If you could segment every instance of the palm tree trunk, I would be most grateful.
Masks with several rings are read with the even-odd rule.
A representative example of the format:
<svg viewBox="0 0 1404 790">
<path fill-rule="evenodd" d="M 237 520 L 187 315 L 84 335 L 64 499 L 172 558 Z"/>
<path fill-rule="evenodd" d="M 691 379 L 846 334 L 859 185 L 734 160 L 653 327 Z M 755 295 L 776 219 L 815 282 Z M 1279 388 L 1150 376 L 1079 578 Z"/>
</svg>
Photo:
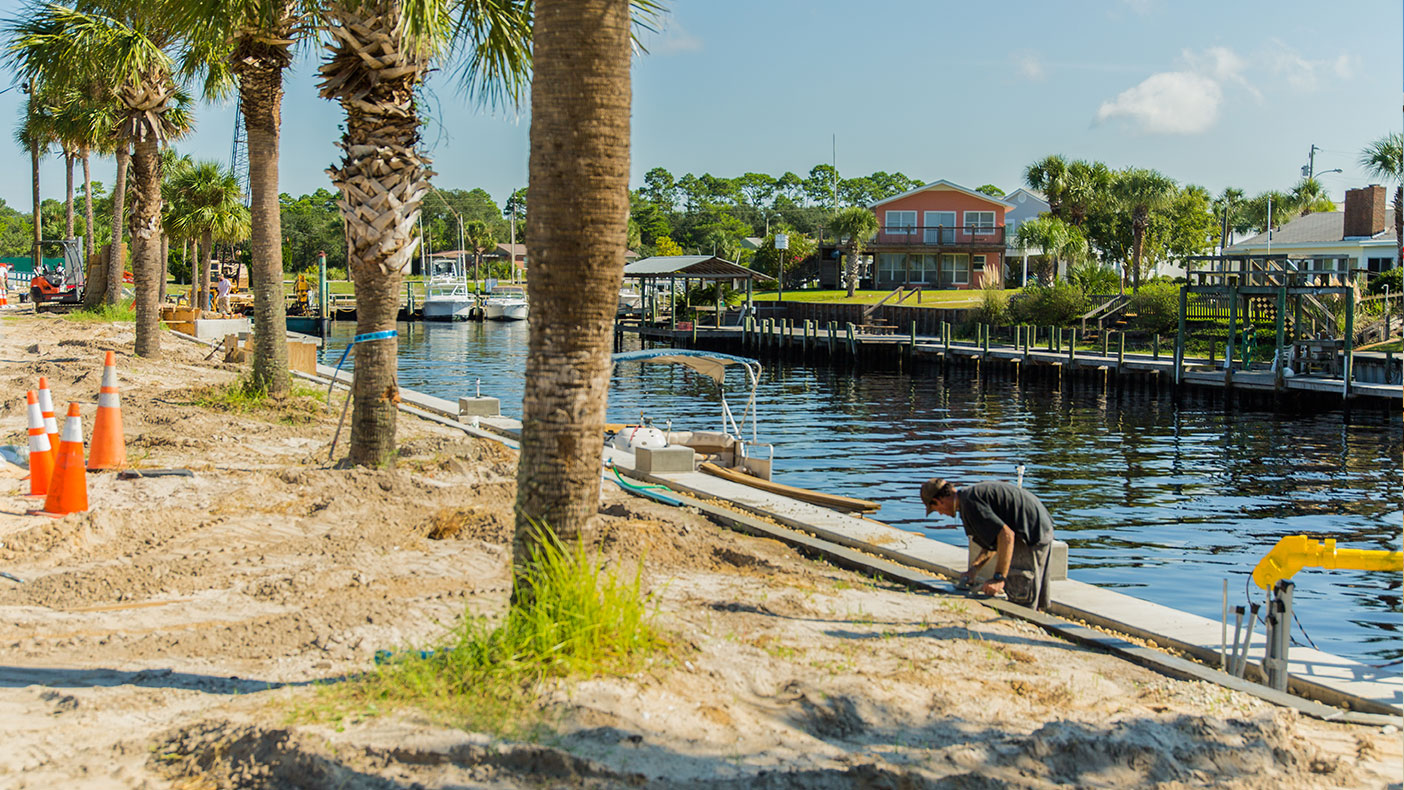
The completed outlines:
<svg viewBox="0 0 1404 790">
<path fill-rule="evenodd" d="M 65 239 L 74 238 L 75 213 L 74 155 L 66 150 L 63 155 L 66 177 L 65 222 Z"/>
<path fill-rule="evenodd" d="M 527 220 L 528 246 L 535 254 L 527 286 L 533 312 L 529 335 L 513 559 L 518 572 L 514 596 L 530 595 L 529 578 L 522 574 L 535 543 L 534 528 L 548 528 L 568 544 L 589 528 L 598 513 L 600 481 L 599 437 L 604 427 L 614 313 L 622 277 L 627 238 L 631 90 L 630 75 L 629 0 L 537 0 L 533 30 L 534 64 L 531 107 L 529 190 L 537 199 Z"/>
<path fill-rule="evenodd" d="M 102 304 L 105 295 L 106 271 L 106 257 L 96 248 L 95 235 L 95 222 L 92 199 L 92 188 L 90 163 L 91 151 L 85 148 L 82 154 L 82 160 L 85 195 L 85 280 L 82 301 L 82 309 L 91 310 Z"/>
<path fill-rule="evenodd" d="M 211 262 L 214 252 L 212 232 L 209 228 L 202 232 L 200 248 L 201 257 L 199 261 L 198 270 L 199 274 L 198 279 L 197 308 L 201 310 L 212 309 L 208 299 L 211 285 Z"/>
<path fill-rule="evenodd" d="M 95 223 L 92 196 L 92 187 L 90 163 L 91 153 L 88 149 L 84 149 L 81 154 L 84 189 L 85 251 L 85 257 L 91 257 L 96 254 L 95 241 Z"/>
<path fill-rule="evenodd" d="M 345 132 L 339 144 L 345 156 L 329 172 L 342 197 L 340 205 L 345 222 L 348 264 L 356 291 L 358 335 L 394 332 L 402 272 L 411 262 L 420 241 L 412 234 L 428 184 L 427 160 L 417 153 L 419 118 L 414 95 L 428 65 L 407 43 L 396 0 L 370 0 L 358 4 L 336 5 L 329 12 L 330 55 L 321 68 L 323 97 L 339 100 L 346 114 Z M 354 352 L 353 408 L 349 459 L 352 464 L 369 466 L 393 463 L 396 451 L 397 379 L 397 339 L 393 334 L 357 343 Z"/>
<path fill-rule="evenodd" d="M 856 290 L 859 252 L 856 245 L 850 245 L 847 255 L 847 259 L 844 271 L 848 298 L 855 296 Z"/>
<path fill-rule="evenodd" d="M 157 301 L 160 266 L 161 216 L 161 160 L 158 142 L 152 137 L 135 142 L 131 163 L 134 186 L 132 221 L 134 297 L 136 335 L 135 350 L 138 355 L 150 358 L 160 357 L 159 306 Z"/>
<path fill-rule="evenodd" d="M 164 305 L 166 301 L 167 291 L 167 281 L 169 266 L 169 244 L 170 240 L 168 235 L 163 233 L 161 239 L 161 260 L 159 284 L 159 292 L 158 305 Z"/>
<path fill-rule="evenodd" d="M 188 259 L 190 275 L 188 305 L 193 309 L 199 309 L 198 292 L 200 279 L 198 266 L 202 253 L 197 239 L 193 238 L 190 241 L 190 255 Z"/>
<path fill-rule="evenodd" d="M 277 396 L 287 395 L 291 387 L 287 355 L 285 302 L 282 288 L 283 266 L 278 174 L 283 73 L 291 58 L 285 45 L 263 45 L 257 53 L 263 57 L 237 58 L 235 67 L 240 77 L 240 98 L 248 142 L 251 227 L 251 275 L 254 301 L 254 341 L 252 365 L 252 381 L 255 386 Z M 252 48 L 257 42 L 240 42 Z"/>
<path fill-rule="evenodd" d="M 121 299 L 124 264 L 123 224 L 127 186 L 127 173 L 130 162 L 130 151 L 126 142 L 121 142 L 116 151 L 117 170 L 113 196 L 112 235 L 111 249 L 108 262 L 105 302 L 109 305 L 117 305 Z"/>
<path fill-rule="evenodd" d="M 1404 266 L 1404 184 L 1397 186 L 1394 198 L 1394 222 L 1399 255 L 1396 261 L 1396 266 Z"/>
<path fill-rule="evenodd" d="M 30 147 L 32 170 L 33 237 L 32 242 L 32 271 L 37 274 L 41 269 L 42 263 L 40 245 L 42 237 L 42 229 L 39 164 L 40 160 L 40 148 L 37 142 L 33 142 Z"/>
</svg>

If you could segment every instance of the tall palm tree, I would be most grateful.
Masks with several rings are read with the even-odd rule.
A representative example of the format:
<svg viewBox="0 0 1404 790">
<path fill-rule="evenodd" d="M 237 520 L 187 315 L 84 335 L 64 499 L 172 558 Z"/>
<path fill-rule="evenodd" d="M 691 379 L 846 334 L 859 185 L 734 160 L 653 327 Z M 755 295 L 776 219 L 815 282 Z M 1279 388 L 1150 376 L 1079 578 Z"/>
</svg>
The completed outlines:
<svg viewBox="0 0 1404 790">
<path fill-rule="evenodd" d="M 414 257 L 419 239 L 412 233 L 428 186 L 428 159 L 419 152 L 420 115 L 415 96 L 430 67 L 456 43 L 468 51 L 463 73 L 472 96 L 489 102 L 499 98 L 518 99 L 529 62 L 529 19 L 527 5 L 517 0 L 468 0 L 453 8 L 447 0 L 336 0 L 325 9 L 329 54 L 320 68 L 322 97 L 338 101 L 346 114 L 340 163 L 328 170 L 342 197 L 339 203 L 346 225 L 348 260 L 357 295 L 357 334 L 375 337 L 356 344 L 350 458 L 351 464 L 374 465 L 393 462 L 395 451 L 397 341 L 394 332 L 401 276 Z"/>
<path fill-rule="evenodd" d="M 36 80 L 30 79 L 28 95 L 21 110 L 21 121 L 15 132 L 15 141 L 26 149 L 30 155 L 32 184 L 32 270 L 36 273 L 40 270 L 41 262 L 40 242 L 42 238 L 40 165 L 40 159 L 53 142 L 53 132 L 45 103 L 39 94 Z"/>
<path fill-rule="evenodd" d="M 464 242 L 473 253 L 474 261 L 473 282 L 477 283 L 479 276 L 479 271 L 484 253 L 494 248 L 496 244 L 495 235 L 490 225 L 480 220 L 470 220 L 463 225 Z"/>
<path fill-rule="evenodd" d="M 25 77 L 41 77 L 55 86 L 89 90 L 98 85 L 120 105 L 117 140 L 131 142 L 131 176 L 134 183 L 131 223 L 136 317 L 136 353 L 148 357 L 159 357 L 158 305 L 161 237 L 160 146 L 189 129 L 188 101 L 177 83 L 171 52 L 178 40 L 157 7 L 115 2 L 99 10 L 79 10 L 52 4 L 31 7 L 23 17 L 10 22 L 10 60 Z M 120 289 L 121 275 L 109 271 L 108 292 Z"/>
<path fill-rule="evenodd" d="M 1059 187 L 1060 212 L 1065 215 L 1064 219 L 1075 227 L 1084 227 L 1090 210 L 1106 199 L 1112 180 L 1112 173 L 1104 163 L 1076 160 L 1067 166 L 1062 183 Z"/>
<path fill-rule="evenodd" d="M 1399 245 L 1397 264 L 1404 267 L 1404 134 L 1393 132 L 1379 138 L 1368 145 L 1361 152 L 1359 163 L 1362 168 L 1373 177 L 1394 183 L 1396 187 L 1393 201 L 1396 238 Z"/>
<path fill-rule="evenodd" d="M 878 231 L 878 222 L 875 214 L 871 209 L 854 206 L 841 209 L 835 213 L 827 225 L 839 240 L 846 239 L 846 262 L 844 270 L 844 279 L 849 297 L 854 296 L 857 288 L 860 257 L 865 244 Z"/>
<path fill-rule="evenodd" d="M 599 437 L 603 428 L 610 370 L 611 324 L 623 275 L 627 238 L 631 87 L 630 0 L 536 0 L 532 40 L 535 64 L 531 94 L 529 187 L 533 200 L 525 234 L 534 259 L 527 285 L 534 315 L 530 325 L 513 558 L 518 571 L 526 569 L 535 526 L 544 526 L 568 542 L 588 527 L 598 512 L 600 478 Z M 531 595 L 529 575 L 517 573 L 516 599 Z"/>
<path fill-rule="evenodd" d="M 1133 292 L 1138 292 L 1140 281 L 1145 232 L 1150 223 L 1152 213 L 1166 208 L 1173 202 L 1177 189 L 1174 181 L 1155 170 L 1139 168 L 1130 168 L 1116 172 L 1112 186 L 1112 194 L 1123 211 L 1130 215 L 1133 241 L 1132 254 L 1132 270 Z"/>
<path fill-rule="evenodd" d="M 210 261 L 216 241 L 242 241 L 250 228 L 250 210 L 242 203 L 242 193 L 236 175 L 215 161 L 200 161 L 176 174 L 170 181 L 170 192 L 180 195 L 179 210 L 171 215 L 173 235 L 199 240 L 198 265 L 192 268 L 192 281 L 196 295 L 191 305 L 200 309 L 209 309 L 208 296 L 211 283 Z"/>
<path fill-rule="evenodd" d="M 1241 228 L 1242 218 L 1242 208 L 1245 202 L 1245 193 L 1240 189 L 1227 186 L 1213 202 L 1213 209 L 1221 224 L 1221 233 L 1219 246 L 1221 250 L 1228 245 L 1229 234 L 1245 232 L 1247 228 Z"/>
<path fill-rule="evenodd" d="M 1068 164 L 1062 155 L 1053 154 L 1046 157 L 1028 166 L 1025 170 L 1025 181 L 1031 188 L 1041 192 L 1049 204 L 1050 212 L 1056 217 L 1063 218 L 1063 194 L 1067 184 Z"/>
</svg>

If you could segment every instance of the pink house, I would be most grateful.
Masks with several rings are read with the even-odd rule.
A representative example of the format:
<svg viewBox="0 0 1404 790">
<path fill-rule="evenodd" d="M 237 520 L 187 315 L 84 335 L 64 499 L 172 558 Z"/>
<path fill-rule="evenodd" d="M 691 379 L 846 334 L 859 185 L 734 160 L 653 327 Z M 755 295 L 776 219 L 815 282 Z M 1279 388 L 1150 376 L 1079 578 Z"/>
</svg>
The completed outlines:
<svg viewBox="0 0 1404 790">
<path fill-rule="evenodd" d="M 875 262 L 874 283 L 878 289 L 895 288 L 900 285 L 947 289 L 979 288 L 986 282 L 1002 283 L 1005 247 L 1005 213 L 1014 206 L 1001 200 L 944 180 L 938 180 L 914 190 L 871 204 L 879 225 L 878 233 L 865 249 Z"/>
</svg>

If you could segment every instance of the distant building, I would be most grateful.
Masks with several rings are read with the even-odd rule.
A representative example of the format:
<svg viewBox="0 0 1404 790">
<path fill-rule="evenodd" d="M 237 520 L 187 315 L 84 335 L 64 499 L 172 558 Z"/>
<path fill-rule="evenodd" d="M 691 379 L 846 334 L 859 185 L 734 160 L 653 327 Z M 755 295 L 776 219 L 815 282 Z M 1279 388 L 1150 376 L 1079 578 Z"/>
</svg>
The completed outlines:
<svg viewBox="0 0 1404 790">
<path fill-rule="evenodd" d="M 1006 250 L 1006 213 L 1016 205 L 945 180 L 938 180 L 911 191 L 871 204 L 880 226 L 876 235 L 864 248 L 877 264 L 871 276 L 872 286 L 881 290 L 906 285 L 940 289 L 977 289 L 987 282 L 1002 283 Z"/>
<path fill-rule="evenodd" d="M 1050 205 L 1041 193 L 1029 189 L 1019 188 L 1001 198 L 1013 206 L 1005 215 L 1006 239 L 1005 259 L 1011 269 L 1006 276 L 1016 284 L 1022 286 L 1032 269 L 1030 260 L 1043 257 L 1043 250 L 1039 247 L 1021 247 L 1018 242 L 1018 227 L 1028 220 L 1034 219 L 1050 211 Z"/>
<path fill-rule="evenodd" d="M 510 259 L 519 269 L 527 269 L 527 252 L 525 244 L 502 243 L 497 245 L 494 251 L 487 256 L 497 260 L 506 261 Z"/>
<path fill-rule="evenodd" d="M 1346 191 L 1344 211 L 1315 213 L 1296 218 L 1280 226 L 1229 246 L 1223 252 L 1230 255 L 1257 255 L 1276 254 L 1305 259 L 1316 257 L 1347 257 L 1354 260 L 1353 266 L 1376 274 L 1398 266 L 1398 240 L 1395 232 L 1394 211 L 1387 207 L 1386 189 L 1378 184 Z"/>
</svg>

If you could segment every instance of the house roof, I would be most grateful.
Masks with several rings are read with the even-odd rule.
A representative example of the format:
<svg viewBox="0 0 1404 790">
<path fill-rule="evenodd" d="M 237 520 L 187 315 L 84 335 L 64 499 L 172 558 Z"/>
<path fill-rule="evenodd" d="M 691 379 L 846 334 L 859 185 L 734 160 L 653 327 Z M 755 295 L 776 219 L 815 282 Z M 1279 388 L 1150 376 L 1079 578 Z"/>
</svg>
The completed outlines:
<svg viewBox="0 0 1404 790">
<path fill-rule="evenodd" d="M 1353 237 L 1347 240 L 1344 236 L 1344 211 L 1320 212 L 1296 218 L 1273 230 L 1271 240 L 1275 244 L 1337 244 L 1344 241 L 1365 240 L 1382 241 L 1395 239 L 1393 209 L 1386 209 L 1385 230 L 1371 237 Z M 1269 237 L 1266 231 L 1226 247 L 1225 252 L 1242 252 L 1249 248 L 1265 245 Z"/>
<path fill-rule="evenodd" d="M 1003 200 L 976 191 L 943 179 L 935 181 L 901 194 L 871 204 L 867 207 L 874 209 L 882 205 L 935 188 L 942 188 L 963 193 L 970 196 L 1007 208 L 1013 208 L 1013 205 Z"/>
<path fill-rule="evenodd" d="M 768 280 L 773 279 L 761 273 L 714 256 L 693 255 L 689 256 L 656 256 L 625 265 L 624 274 L 625 278 L 684 277 L 718 280 L 741 279 Z"/>
<path fill-rule="evenodd" d="M 496 250 L 505 253 L 511 252 L 515 257 L 521 257 L 525 256 L 527 252 L 526 245 L 521 243 L 517 244 L 505 243 L 500 243 L 496 245 Z"/>
</svg>

